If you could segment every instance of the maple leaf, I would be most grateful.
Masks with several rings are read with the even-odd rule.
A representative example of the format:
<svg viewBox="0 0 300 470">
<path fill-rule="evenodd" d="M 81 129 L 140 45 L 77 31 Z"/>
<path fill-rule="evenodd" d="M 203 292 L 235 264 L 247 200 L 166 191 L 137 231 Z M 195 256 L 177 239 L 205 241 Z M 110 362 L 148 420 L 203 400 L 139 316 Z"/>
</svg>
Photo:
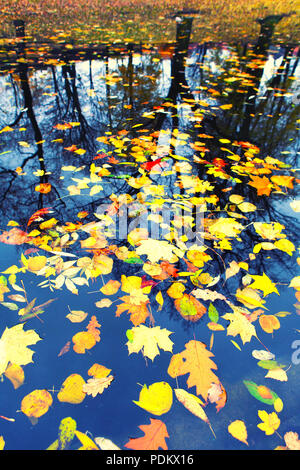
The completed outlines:
<svg viewBox="0 0 300 470">
<path fill-rule="evenodd" d="M 217 368 L 216 364 L 210 358 L 214 357 L 213 353 L 207 350 L 205 344 L 196 340 L 190 340 L 185 346 L 186 349 L 179 353 L 172 356 L 168 369 L 168 374 L 173 378 L 175 378 L 182 375 L 189 374 L 187 382 L 188 388 L 196 386 L 197 395 L 202 395 L 206 402 L 208 398 L 208 393 L 213 383 L 219 384 L 220 382 L 218 378 L 212 370 Z"/>
<path fill-rule="evenodd" d="M 151 263 L 155 263 L 162 259 L 167 261 L 174 262 L 178 261 L 178 256 L 181 257 L 183 253 L 177 248 L 164 240 L 157 240 L 149 238 L 150 239 L 142 240 L 141 239 L 140 244 L 136 250 L 136 253 L 139 255 L 146 254 Z"/>
<path fill-rule="evenodd" d="M 130 312 L 130 321 L 134 324 L 132 325 L 137 326 L 140 324 L 144 322 L 149 315 L 149 312 L 147 308 L 147 303 L 149 302 L 141 303 L 138 305 L 131 303 L 131 296 L 124 296 L 119 298 L 121 299 L 119 300 L 123 300 L 123 303 L 119 304 L 116 311 L 116 317 L 119 317 L 124 311 L 128 311 L 129 314 Z"/>
<path fill-rule="evenodd" d="M 273 187 L 273 185 L 270 181 L 266 176 L 262 177 L 249 175 L 252 181 L 248 183 L 252 187 L 256 188 L 258 197 L 259 196 L 261 195 L 265 195 L 269 196 Z"/>
<path fill-rule="evenodd" d="M 221 317 L 231 322 L 227 328 L 227 335 L 235 336 L 240 335 L 243 344 L 250 341 L 253 336 L 257 337 L 255 328 L 253 324 L 249 321 L 247 317 L 240 308 L 233 306 L 232 305 L 233 313 L 227 313 Z"/>
<path fill-rule="evenodd" d="M 173 342 L 169 339 L 169 335 L 173 333 L 166 329 L 162 329 L 158 326 L 151 328 L 147 327 L 144 325 L 140 325 L 140 326 L 132 328 L 131 331 L 133 334 L 133 339 L 125 344 L 127 345 L 129 354 L 136 353 L 142 350 L 144 355 L 153 361 L 156 356 L 159 355 L 159 351 L 158 347 L 166 351 L 172 352 Z"/>
<path fill-rule="evenodd" d="M 209 227 L 209 231 L 211 235 L 216 236 L 219 238 L 230 238 L 235 237 L 244 229 L 243 225 L 242 225 L 233 218 L 229 218 L 221 217 L 220 218 L 213 222 Z"/>
<path fill-rule="evenodd" d="M 275 412 L 273 412 L 269 414 L 264 410 L 258 410 L 258 412 L 259 418 L 263 421 L 257 425 L 258 428 L 265 432 L 266 435 L 272 435 L 278 428 L 280 424 L 280 420 Z"/>
<path fill-rule="evenodd" d="M 18 324 L 10 328 L 5 329 L 0 339 L 0 375 L 4 373 L 9 362 L 16 365 L 24 365 L 33 362 L 32 357 L 34 352 L 27 347 L 27 346 L 36 344 L 41 339 L 37 333 L 33 330 L 23 331 L 23 324 Z"/>
<path fill-rule="evenodd" d="M 83 384 L 82 389 L 82 391 L 93 397 L 94 397 L 98 394 L 102 394 L 105 388 L 106 388 L 110 385 L 114 378 L 111 374 L 107 377 L 97 378 L 92 378 L 87 380 L 87 383 Z"/>
<path fill-rule="evenodd" d="M 290 431 L 291 432 L 287 432 L 284 434 L 284 438 L 287 448 L 290 450 L 300 450 L 300 442 L 298 433 Z"/>
<path fill-rule="evenodd" d="M 144 433 L 144 437 L 130 439 L 125 445 L 124 447 L 135 450 L 158 450 L 160 447 L 164 450 L 168 450 L 168 448 L 165 439 L 169 437 L 166 426 L 161 420 L 154 419 L 150 418 L 150 425 L 140 425 L 139 427 Z"/>
<path fill-rule="evenodd" d="M 271 280 L 264 272 L 263 275 L 250 275 L 250 277 L 256 281 L 248 286 L 253 289 L 258 289 L 263 291 L 263 295 L 264 297 L 269 294 L 274 292 L 280 295 L 276 287 L 276 286 Z"/>
</svg>

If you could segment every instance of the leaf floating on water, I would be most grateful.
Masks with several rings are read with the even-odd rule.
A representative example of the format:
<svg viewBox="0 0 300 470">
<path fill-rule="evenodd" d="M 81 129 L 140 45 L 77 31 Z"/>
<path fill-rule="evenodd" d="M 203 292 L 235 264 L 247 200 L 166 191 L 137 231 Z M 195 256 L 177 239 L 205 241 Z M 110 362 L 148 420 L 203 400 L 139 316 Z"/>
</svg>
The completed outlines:
<svg viewBox="0 0 300 470">
<path fill-rule="evenodd" d="M 175 389 L 174 391 L 177 398 L 183 405 L 186 408 L 193 414 L 209 425 L 210 428 L 215 438 L 216 438 L 215 434 L 212 428 L 209 420 L 206 414 L 201 405 L 205 405 L 198 397 L 188 392 L 183 389 Z"/>
<path fill-rule="evenodd" d="M 275 368 L 277 369 L 273 369 L 269 370 L 265 377 L 266 378 L 272 378 L 272 379 L 285 382 L 286 381 L 288 381 L 288 377 L 287 376 L 286 371 L 280 368 Z"/>
<path fill-rule="evenodd" d="M 144 437 L 130 439 L 125 445 L 124 447 L 135 450 L 158 450 L 160 447 L 164 450 L 168 450 L 168 448 L 165 439 L 170 437 L 165 424 L 160 420 L 150 418 L 150 425 L 140 425 L 139 427 L 144 433 Z"/>
<path fill-rule="evenodd" d="M 82 389 L 85 382 L 83 378 L 78 374 L 71 374 L 63 383 L 57 395 L 57 399 L 61 402 L 64 402 L 74 404 L 79 404 L 85 399 L 86 393 Z"/>
<path fill-rule="evenodd" d="M 96 395 L 101 394 L 102 394 L 105 388 L 109 387 L 109 386 L 114 379 L 114 378 L 111 374 L 107 377 L 97 378 L 95 377 L 91 379 L 88 379 L 86 383 L 83 385 L 82 390 L 88 395 L 92 395 L 92 397 L 96 397 Z"/>
<path fill-rule="evenodd" d="M 24 383 L 25 377 L 24 371 L 20 365 L 10 363 L 6 369 L 4 375 L 10 380 L 13 385 L 14 389 L 17 389 Z"/>
<path fill-rule="evenodd" d="M 247 441 L 247 430 L 245 424 L 242 420 L 234 420 L 228 427 L 228 432 L 235 438 L 239 440 L 247 445 L 249 445 Z"/>
<path fill-rule="evenodd" d="M 252 355 L 255 359 L 262 360 L 270 360 L 275 358 L 275 355 L 272 353 L 268 351 L 264 350 L 254 350 L 252 351 Z"/>
<path fill-rule="evenodd" d="M 21 411 L 29 418 L 39 418 L 48 412 L 50 406 L 52 405 L 53 401 L 51 394 L 46 390 L 41 390 L 37 389 L 27 395 L 22 399 L 21 406 Z M 32 419 L 32 423 L 36 423 L 36 420 Z"/>
<path fill-rule="evenodd" d="M 145 385 L 142 388 L 140 392 L 138 401 L 132 401 L 138 406 L 155 415 L 161 415 L 168 412 L 171 409 L 173 401 L 173 392 L 171 386 L 166 382 L 156 382 L 149 386 Z"/>
<path fill-rule="evenodd" d="M 73 323 L 79 323 L 81 322 L 87 317 L 88 313 L 78 310 L 70 310 L 70 313 L 66 315 L 66 319 L 67 318 Z"/>
<path fill-rule="evenodd" d="M 142 351 L 144 355 L 153 361 L 156 356 L 160 354 L 159 349 L 160 348 L 165 351 L 172 352 L 173 348 L 173 343 L 168 336 L 173 333 L 165 329 L 161 329 L 159 326 L 151 328 L 147 327 L 144 325 L 140 325 L 131 329 L 132 340 L 126 343 L 128 350 L 129 354 L 136 353 Z"/>
<path fill-rule="evenodd" d="M 95 443 L 87 434 L 80 432 L 82 431 L 75 430 L 74 432 L 76 436 L 81 443 L 83 445 L 77 450 L 99 450 L 98 446 Z"/>
<path fill-rule="evenodd" d="M 120 448 L 109 439 L 102 437 L 95 437 L 94 440 L 98 447 L 102 450 L 113 450 L 111 451 L 117 450 L 121 450 Z"/>
<path fill-rule="evenodd" d="M 41 339 L 37 333 L 33 330 L 28 330 L 24 331 L 22 323 L 5 329 L 0 340 L 0 375 L 5 372 L 6 369 L 9 362 L 16 365 L 22 366 L 33 362 L 32 357 L 34 353 L 28 346 L 36 344 Z"/>
</svg>

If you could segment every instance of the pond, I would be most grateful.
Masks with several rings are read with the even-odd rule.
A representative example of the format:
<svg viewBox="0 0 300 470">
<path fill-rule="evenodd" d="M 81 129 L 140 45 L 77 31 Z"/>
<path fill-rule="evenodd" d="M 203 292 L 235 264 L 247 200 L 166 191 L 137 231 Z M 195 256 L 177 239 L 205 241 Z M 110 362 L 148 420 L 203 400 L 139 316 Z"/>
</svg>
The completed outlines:
<svg viewBox="0 0 300 470">
<path fill-rule="evenodd" d="M 300 397 L 299 353 L 299 205 L 297 168 L 299 152 L 299 45 L 275 42 L 274 31 L 281 18 L 260 20 L 261 31 L 255 42 L 192 42 L 193 17 L 184 15 L 174 18 L 175 36 L 173 42 L 72 45 L 61 41 L 36 44 L 26 37 L 23 22 L 15 22 L 17 40 L 2 46 L 0 54 L 0 206 L 1 221 L 0 312 L 0 445 L 8 450 L 76 449 L 80 448 L 162 450 L 265 450 L 299 447 L 300 422 L 298 405 Z"/>
</svg>

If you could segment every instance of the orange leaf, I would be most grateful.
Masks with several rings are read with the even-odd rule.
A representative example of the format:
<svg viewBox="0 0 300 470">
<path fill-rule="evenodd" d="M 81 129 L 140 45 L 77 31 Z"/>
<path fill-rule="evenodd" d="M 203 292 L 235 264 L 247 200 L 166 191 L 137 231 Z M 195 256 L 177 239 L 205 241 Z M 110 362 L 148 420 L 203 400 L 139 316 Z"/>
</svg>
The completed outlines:
<svg viewBox="0 0 300 470">
<path fill-rule="evenodd" d="M 210 358 L 215 356 L 207 349 L 205 344 L 199 341 L 191 340 L 185 345 L 186 349 L 179 353 L 172 356 L 168 369 L 168 374 L 173 378 L 175 378 L 182 375 L 189 374 L 187 382 L 188 388 L 196 386 L 197 395 L 201 394 L 206 402 L 207 401 L 210 389 L 213 384 L 220 384 L 218 377 L 213 373 L 212 369 L 217 369 L 216 365 Z"/>
<path fill-rule="evenodd" d="M 255 188 L 256 188 L 258 197 L 259 196 L 261 195 L 265 195 L 269 196 L 272 188 L 273 186 L 269 179 L 267 177 L 251 176 L 249 177 L 253 180 L 247 184 Z"/>
<path fill-rule="evenodd" d="M 50 192 L 52 188 L 50 183 L 40 183 L 42 184 L 38 184 L 35 188 L 35 191 L 39 192 L 43 194 L 46 194 Z"/>
<path fill-rule="evenodd" d="M 280 327 L 280 323 L 278 319 L 278 318 L 273 315 L 264 315 L 266 314 L 259 316 L 259 322 L 261 327 L 265 332 L 269 333 L 273 333 L 273 331 L 279 329 Z"/>
<path fill-rule="evenodd" d="M 169 450 L 164 438 L 169 438 L 166 426 L 161 420 L 154 419 L 150 418 L 150 425 L 140 425 L 139 428 L 144 432 L 144 436 L 139 438 L 131 439 L 129 441 L 124 447 L 135 450 L 158 450 L 160 447 L 164 450 Z"/>
<path fill-rule="evenodd" d="M 175 307 L 182 317 L 187 320 L 194 322 L 199 320 L 205 313 L 207 309 L 204 305 L 197 300 L 194 296 L 186 294 L 182 294 L 184 295 L 180 298 L 176 299 L 174 303 Z"/>
<path fill-rule="evenodd" d="M 114 295 L 118 290 L 120 286 L 121 285 L 119 281 L 110 279 L 100 290 L 104 295 Z"/>
<path fill-rule="evenodd" d="M 96 344 L 96 340 L 94 336 L 91 332 L 87 331 L 82 331 L 80 332 L 79 332 L 73 336 L 72 340 L 74 344 L 73 346 L 73 350 L 77 353 L 82 354 L 84 354 L 86 349 L 90 349 Z"/>
<path fill-rule="evenodd" d="M 88 332 L 92 334 L 97 342 L 101 341 L 100 340 L 100 329 L 98 329 L 102 326 L 99 324 L 95 315 L 93 315 L 87 327 Z"/>
</svg>

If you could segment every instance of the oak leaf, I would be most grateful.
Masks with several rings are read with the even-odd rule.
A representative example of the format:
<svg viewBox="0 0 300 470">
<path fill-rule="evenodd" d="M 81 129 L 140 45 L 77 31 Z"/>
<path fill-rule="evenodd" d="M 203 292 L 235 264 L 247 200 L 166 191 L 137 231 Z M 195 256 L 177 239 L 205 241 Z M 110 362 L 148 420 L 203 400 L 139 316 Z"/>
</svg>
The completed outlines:
<svg viewBox="0 0 300 470">
<path fill-rule="evenodd" d="M 124 447 L 135 450 L 158 450 L 160 447 L 164 450 L 168 450 L 168 448 L 165 439 L 169 437 L 166 426 L 161 420 L 154 419 L 150 418 L 150 425 L 140 425 L 139 427 L 144 433 L 143 437 L 131 439 L 126 443 Z"/>
<path fill-rule="evenodd" d="M 190 340 L 185 346 L 186 349 L 181 352 L 172 356 L 168 369 L 168 374 L 173 378 L 183 375 L 188 374 L 187 384 L 189 388 L 195 386 L 197 395 L 202 395 L 202 396 L 206 402 L 208 399 L 208 393 L 213 383 L 220 383 L 219 378 L 214 374 L 213 370 L 217 368 L 216 364 L 210 359 L 214 356 L 212 352 L 206 349 L 206 344 L 196 340 Z"/>
<path fill-rule="evenodd" d="M 95 378 L 96 377 L 87 380 L 87 383 L 83 384 L 82 390 L 87 394 L 92 395 L 93 398 L 94 397 L 98 394 L 102 394 L 105 388 L 106 388 L 110 385 L 114 378 L 112 375 L 107 376 L 109 377 Z"/>
</svg>

